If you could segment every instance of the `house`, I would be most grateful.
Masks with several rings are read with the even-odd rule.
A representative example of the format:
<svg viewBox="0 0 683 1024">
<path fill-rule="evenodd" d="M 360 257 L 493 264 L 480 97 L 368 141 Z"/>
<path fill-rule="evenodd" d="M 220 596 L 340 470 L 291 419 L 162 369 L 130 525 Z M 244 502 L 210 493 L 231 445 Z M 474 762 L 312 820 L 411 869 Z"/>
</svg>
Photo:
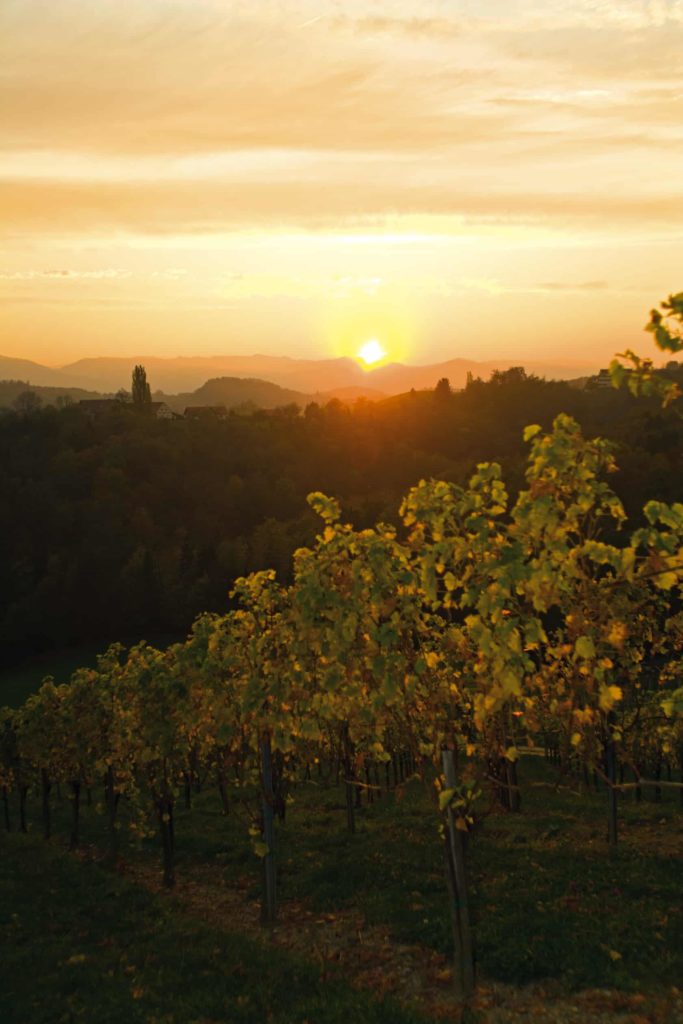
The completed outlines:
<svg viewBox="0 0 683 1024">
<path fill-rule="evenodd" d="M 599 371 L 598 375 L 594 379 L 596 388 L 612 388 L 612 382 L 609 369 L 604 368 Z"/>
<path fill-rule="evenodd" d="M 176 415 L 166 403 L 161 401 L 150 402 L 150 410 L 153 416 L 158 419 L 172 419 L 176 418 Z"/>
<path fill-rule="evenodd" d="M 599 373 L 588 378 L 585 385 L 586 388 L 591 390 L 598 389 L 609 389 L 613 386 L 609 369 L 605 368 L 600 369 Z"/>
</svg>

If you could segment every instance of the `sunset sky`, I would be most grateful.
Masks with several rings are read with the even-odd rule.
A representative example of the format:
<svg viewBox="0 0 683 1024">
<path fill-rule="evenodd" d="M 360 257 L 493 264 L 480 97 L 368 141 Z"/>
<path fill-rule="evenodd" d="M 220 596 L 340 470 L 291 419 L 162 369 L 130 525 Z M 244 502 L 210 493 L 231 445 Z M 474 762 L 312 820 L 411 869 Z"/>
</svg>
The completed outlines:
<svg viewBox="0 0 683 1024">
<path fill-rule="evenodd" d="M 0 353 L 58 365 L 87 355 L 267 353 L 317 357 L 355 354 L 368 339 L 377 339 L 389 358 L 422 364 L 457 356 L 604 364 L 625 345 L 650 352 L 643 328 L 650 307 L 683 285 L 683 7 L 679 0 L 292 0 L 4 0 L 0 6 Z"/>
</svg>

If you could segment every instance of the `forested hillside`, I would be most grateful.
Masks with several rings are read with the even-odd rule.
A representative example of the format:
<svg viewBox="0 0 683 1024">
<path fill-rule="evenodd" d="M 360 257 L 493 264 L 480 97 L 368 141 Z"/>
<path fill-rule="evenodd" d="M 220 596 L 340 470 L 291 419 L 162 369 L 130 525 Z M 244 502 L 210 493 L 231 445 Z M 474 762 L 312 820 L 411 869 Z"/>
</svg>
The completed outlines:
<svg viewBox="0 0 683 1024">
<path fill-rule="evenodd" d="M 463 392 L 418 392 L 377 403 L 309 405 L 301 416 L 294 407 L 213 421 L 156 421 L 127 407 L 94 417 L 76 406 L 2 415 L 0 422 L 0 457 L 4 471 L 0 504 L 0 544 L 3 573 L 0 612 L 0 634 L 4 663 L 21 661 L 28 654 L 72 644 L 164 633 L 183 635 L 199 611 L 225 609 L 232 580 L 245 573 L 271 566 L 286 581 L 294 549 L 313 539 L 316 525 L 305 498 L 312 489 L 337 494 L 359 527 L 381 518 L 395 521 L 400 495 L 425 476 L 463 482 L 478 460 L 499 460 L 513 489 L 521 484 L 525 455 L 521 430 L 532 421 L 547 427 L 560 410 L 575 416 L 588 436 L 599 435 L 616 440 L 619 470 L 610 481 L 633 517 L 646 499 L 682 500 L 683 425 L 679 416 L 651 401 L 609 390 L 581 391 L 563 383 L 545 382 L 513 370 L 495 374 L 490 382 L 472 381 Z"/>
</svg>

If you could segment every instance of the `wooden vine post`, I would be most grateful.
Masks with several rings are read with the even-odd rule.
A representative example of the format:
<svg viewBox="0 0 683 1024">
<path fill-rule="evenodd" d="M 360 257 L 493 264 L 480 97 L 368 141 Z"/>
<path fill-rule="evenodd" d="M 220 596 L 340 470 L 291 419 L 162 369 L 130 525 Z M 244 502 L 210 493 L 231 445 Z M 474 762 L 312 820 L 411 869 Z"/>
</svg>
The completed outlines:
<svg viewBox="0 0 683 1024">
<path fill-rule="evenodd" d="M 173 808 L 173 801 L 168 799 L 161 799 L 158 803 L 158 812 L 163 858 L 163 883 L 166 888 L 172 888 L 175 884 L 174 851 Z"/>
<path fill-rule="evenodd" d="M 449 805 L 447 809 L 447 828 L 446 839 L 447 861 L 447 879 L 451 900 L 451 916 L 453 928 L 454 946 L 453 976 L 456 995 L 462 1000 L 468 1000 L 474 991 L 475 983 L 473 948 L 469 912 L 463 833 L 456 826 L 453 810 Z M 442 763 L 447 789 L 455 789 L 457 784 L 453 749 L 442 749 Z"/>
<path fill-rule="evenodd" d="M 608 818 L 608 843 L 611 854 L 616 853 L 618 836 L 617 817 L 617 804 L 618 800 L 617 779 L 617 766 L 616 745 L 613 733 L 615 718 L 614 712 L 610 712 L 607 717 L 607 736 L 605 744 L 605 755 L 607 783 Z"/>
<path fill-rule="evenodd" d="M 110 763 L 107 767 L 105 779 L 105 791 L 107 814 L 109 845 L 109 856 L 112 861 L 116 859 L 118 851 L 118 844 L 116 828 L 116 819 L 118 800 L 118 796 L 116 789 L 115 774 L 113 766 Z"/>
<path fill-rule="evenodd" d="M 263 924 L 272 925 L 276 920 L 276 875 L 275 852 L 274 797 L 270 732 L 262 732 L 259 743 L 261 760 L 263 839 L 266 849 L 263 858 L 263 894 L 261 918 Z"/>
<path fill-rule="evenodd" d="M 347 721 L 343 726 L 343 745 L 342 760 L 344 776 L 347 819 L 347 829 L 350 834 L 355 834 L 355 796 L 354 773 L 352 758 L 352 747 L 349 732 L 349 726 Z"/>
<path fill-rule="evenodd" d="M 51 814 L 50 801 L 51 783 L 46 769 L 41 767 L 41 798 L 43 829 L 43 835 L 46 840 L 50 839 L 51 833 Z"/>
<path fill-rule="evenodd" d="M 70 782 L 72 806 L 72 822 L 69 847 L 72 851 L 78 848 L 80 836 L 79 832 L 80 824 L 80 809 L 81 783 L 79 779 L 75 779 Z"/>
</svg>

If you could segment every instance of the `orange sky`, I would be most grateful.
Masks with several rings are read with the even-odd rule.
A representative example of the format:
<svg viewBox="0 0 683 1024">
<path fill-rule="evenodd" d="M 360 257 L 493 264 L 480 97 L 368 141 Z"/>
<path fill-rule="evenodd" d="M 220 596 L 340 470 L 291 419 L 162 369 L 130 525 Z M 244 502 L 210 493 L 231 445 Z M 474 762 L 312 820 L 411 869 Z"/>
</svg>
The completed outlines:
<svg viewBox="0 0 683 1024">
<path fill-rule="evenodd" d="M 258 351 L 314 357 L 355 353 L 368 338 L 377 338 L 390 357 L 422 364 L 454 356 L 605 363 L 614 351 L 628 345 L 649 352 L 642 328 L 650 307 L 683 285 L 683 4 L 678 0 L 391 0 L 57 0 L 4 0 L 0 6 L 0 352 L 57 365 L 85 355 L 248 353 Z"/>
</svg>

